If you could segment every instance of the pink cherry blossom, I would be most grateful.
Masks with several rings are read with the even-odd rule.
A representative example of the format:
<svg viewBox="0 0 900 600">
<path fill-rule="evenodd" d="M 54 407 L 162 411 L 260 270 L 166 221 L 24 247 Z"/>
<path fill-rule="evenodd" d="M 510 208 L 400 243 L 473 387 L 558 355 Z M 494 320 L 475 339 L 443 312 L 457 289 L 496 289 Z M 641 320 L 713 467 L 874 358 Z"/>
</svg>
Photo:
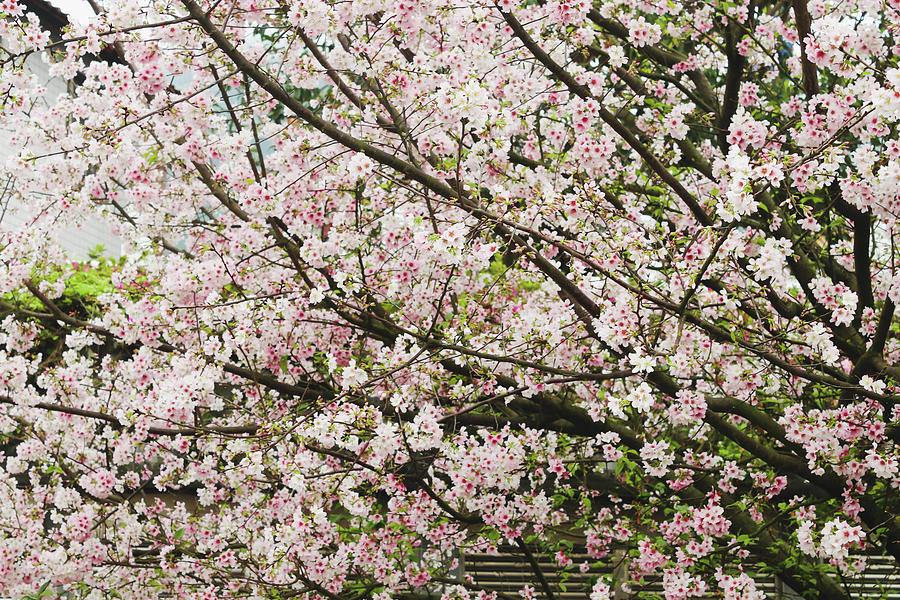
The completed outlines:
<svg viewBox="0 0 900 600">
<path fill-rule="evenodd" d="M 57 28 L 58 13 L 40 2 L 0 1 L 0 127 L 4 132 L 0 258 L 0 596 L 352 599 L 440 593 L 446 600 L 490 600 L 496 590 L 465 563 L 502 551 L 530 569 L 518 596 L 550 599 L 564 586 L 597 600 L 658 583 L 665 598 L 761 599 L 770 573 L 805 597 L 847 600 L 842 578 L 865 568 L 862 552 L 898 559 L 900 368 L 898 218 L 900 214 L 900 77 L 896 2 L 746 2 L 350 0 L 101 0 L 94 15 Z M 102 230 L 122 249 L 89 253 L 84 241 Z"/>
</svg>

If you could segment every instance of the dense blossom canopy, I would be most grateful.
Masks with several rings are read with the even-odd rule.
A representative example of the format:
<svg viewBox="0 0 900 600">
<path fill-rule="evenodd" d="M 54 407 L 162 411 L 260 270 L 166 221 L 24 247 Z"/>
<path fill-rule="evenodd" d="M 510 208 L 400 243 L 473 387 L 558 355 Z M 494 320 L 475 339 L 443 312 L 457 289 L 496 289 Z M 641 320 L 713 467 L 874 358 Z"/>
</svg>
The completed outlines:
<svg viewBox="0 0 900 600">
<path fill-rule="evenodd" d="M 95 16 L 52 37 L 19 0 L 2 0 L 1 122 L 15 154 L 1 169 L 9 204 L 27 207 L 28 227 L 0 233 L 0 596 L 73 594 L 85 598 L 389 598 L 435 590 L 448 599 L 489 599 L 476 580 L 458 577 L 454 556 L 512 547 L 535 568 L 522 596 L 555 598 L 551 574 L 534 557 L 553 554 L 559 572 L 597 572 L 590 598 L 601 600 L 656 577 L 667 600 L 697 597 L 759 599 L 758 578 L 773 574 L 807 598 L 847 599 L 846 580 L 865 566 L 864 553 L 900 557 L 900 403 L 900 340 L 894 314 L 900 295 L 900 46 L 900 1 L 874 0 L 111 0 L 98 2 Z M 128 247 L 125 258 L 73 264 L 54 243 L 54 232 L 92 218 L 108 222 Z M 70 92 L 51 98 L 25 62 L 41 59 Z M 585 547 L 591 561 L 572 564 L 574 547 Z"/>
</svg>

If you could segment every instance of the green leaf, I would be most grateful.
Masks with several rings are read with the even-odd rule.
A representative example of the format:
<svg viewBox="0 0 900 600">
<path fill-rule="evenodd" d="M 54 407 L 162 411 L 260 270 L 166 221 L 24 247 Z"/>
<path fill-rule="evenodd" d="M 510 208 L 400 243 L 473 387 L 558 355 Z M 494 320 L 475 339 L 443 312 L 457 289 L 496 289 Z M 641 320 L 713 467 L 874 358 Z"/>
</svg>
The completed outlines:
<svg viewBox="0 0 900 600">
<path fill-rule="evenodd" d="M 38 600 L 53 593 L 49 588 L 50 584 L 50 581 L 46 581 L 35 593 L 28 595 L 23 598 L 26 600 Z"/>
</svg>

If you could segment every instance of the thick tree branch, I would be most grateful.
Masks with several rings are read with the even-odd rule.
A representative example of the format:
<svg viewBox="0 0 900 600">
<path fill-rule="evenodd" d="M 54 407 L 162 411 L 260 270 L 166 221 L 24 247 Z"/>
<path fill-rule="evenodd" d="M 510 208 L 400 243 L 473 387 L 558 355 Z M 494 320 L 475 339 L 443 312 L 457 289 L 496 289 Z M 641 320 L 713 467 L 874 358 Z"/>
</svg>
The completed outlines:
<svg viewBox="0 0 900 600">
<path fill-rule="evenodd" d="M 808 101 L 819 92 L 819 85 L 816 67 L 809 59 L 807 52 L 807 47 L 806 38 L 811 34 L 811 19 L 807 5 L 807 0 L 792 0 L 792 4 L 801 51 L 801 66 L 804 89 Z"/>
</svg>

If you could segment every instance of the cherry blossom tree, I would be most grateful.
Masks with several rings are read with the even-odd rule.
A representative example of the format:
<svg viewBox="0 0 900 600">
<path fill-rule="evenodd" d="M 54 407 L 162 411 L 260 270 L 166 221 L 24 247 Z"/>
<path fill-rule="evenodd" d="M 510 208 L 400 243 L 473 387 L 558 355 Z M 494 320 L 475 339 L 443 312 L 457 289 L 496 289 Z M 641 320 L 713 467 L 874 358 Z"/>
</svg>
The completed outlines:
<svg viewBox="0 0 900 600">
<path fill-rule="evenodd" d="M 3 232 L 0 253 L 0 596 L 209 599 L 232 597 L 379 600 L 436 590 L 446 599 L 490 599 L 477 580 L 454 576 L 459 555 L 514 548 L 535 571 L 522 596 L 555 600 L 554 576 L 579 570 L 597 574 L 590 597 L 603 600 L 657 578 L 667 600 L 697 597 L 760 599 L 759 578 L 774 575 L 805 598 L 844 600 L 868 553 L 900 558 L 898 338 L 900 175 L 900 3 L 896 0 L 121 0 L 97 1 L 95 17 L 52 38 L 18 0 L 3 0 L 2 122 L 15 156 L 2 168 L 8 195 L 35 215 L 26 228 Z M 129 248 L 126 258 L 73 264 L 53 242 L 53 232 L 91 217 L 105 219 Z M 37 53 L 72 93 L 51 99 L 23 62 Z M 581 565 L 570 558 L 574 540 L 592 559 Z M 553 554 L 559 572 L 548 572 L 535 557 Z"/>
</svg>

